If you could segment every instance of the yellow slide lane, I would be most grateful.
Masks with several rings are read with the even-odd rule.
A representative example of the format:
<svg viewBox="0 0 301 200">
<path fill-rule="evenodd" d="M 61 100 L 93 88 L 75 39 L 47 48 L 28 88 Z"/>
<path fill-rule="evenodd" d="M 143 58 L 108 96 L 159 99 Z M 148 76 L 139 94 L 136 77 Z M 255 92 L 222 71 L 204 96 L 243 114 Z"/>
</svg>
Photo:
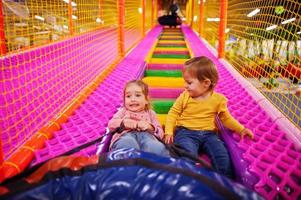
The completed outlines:
<svg viewBox="0 0 301 200">
<path fill-rule="evenodd" d="M 184 79 L 181 77 L 146 77 L 142 79 L 144 80 L 143 81 L 149 85 L 149 87 L 153 87 L 168 88 L 183 88 L 184 86 Z"/>
</svg>

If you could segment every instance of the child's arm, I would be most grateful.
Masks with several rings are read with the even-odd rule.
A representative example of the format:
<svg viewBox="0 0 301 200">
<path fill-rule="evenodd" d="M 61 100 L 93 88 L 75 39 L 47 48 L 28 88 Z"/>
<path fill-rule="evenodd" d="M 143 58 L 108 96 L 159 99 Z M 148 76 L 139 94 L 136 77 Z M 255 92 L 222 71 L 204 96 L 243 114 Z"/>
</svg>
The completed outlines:
<svg viewBox="0 0 301 200">
<path fill-rule="evenodd" d="M 173 142 L 173 135 L 165 135 L 164 138 L 164 142 L 167 144 L 172 144 Z"/>
<path fill-rule="evenodd" d="M 166 119 L 165 128 L 165 139 L 164 139 L 166 143 L 171 143 L 173 140 L 173 135 L 177 120 L 183 110 L 183 103 L 185 92 L 183 92 L 176 100 L 175 102 L 169 111 Z M 187 93 L 186 95 L 188 95 Z"/>
<path fill-rule="evenodd" d="M 254 135 L 252 131 L 250 129 L 246 128 L 241 132 L 241 135 L 242 139 L 245 135 L 251 138 L 252 139 L 254 139 Z"/>
<path fill-rule="evenodd" d="M 118 112 L 114 114 L 113 118 L 109 121 L 108 126 L 110 130 L 114 130 L 115 128 L 119 127 L 122 122 L 124 123 L 124 125 L 125 129 L 132 130 L 136 129 L 137 127 L 137 121 L 132 119 L 127 118 L 125 113 L 125 109 L 123 108 L 118 111 Z"/>
<path fill-rule="evenodd" d="M 111 120 L 110 120 L 108 124 L 108 128 L 111 130 L 113 130 L 120 126 L 121 123 L 124 119 L 124 115 L 125 111 L 124 108 L 122 108 L 116 112 Z"/>
<path fill-rule="evenodd" d="M 154 135 L 161 139 L 163 139 L 164 133 L 163 129 L 157 117 L 156 113 L 152 110 L 150 110 L 151 122 L 149 129 Z"/>
<path fill-rule="evenodd" d="M 227 101 L 225 97 L 220 105 L 219 111 L 219 115 L 218 115 L 223 125 L 227 128 L 238 133 L 243 137 L 246 135 L 253 139 L 254 135 L 253 135 L 252 131 L 246 128 L 235 119 L 234 118 L 230 113 L 227 107 Z"/>
</svg>

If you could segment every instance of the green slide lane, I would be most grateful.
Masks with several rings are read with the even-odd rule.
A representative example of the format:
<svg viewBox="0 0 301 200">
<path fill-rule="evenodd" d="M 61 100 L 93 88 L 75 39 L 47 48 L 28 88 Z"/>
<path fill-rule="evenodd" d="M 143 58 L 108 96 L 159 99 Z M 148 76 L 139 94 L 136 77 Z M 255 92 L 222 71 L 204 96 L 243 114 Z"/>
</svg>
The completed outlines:
<svg viewBox="0 0 301 200">
<path fill-rule="evenodd" d="M 146 70 L 145 73 L 145 77 L 150 76 L 154 76 L 159 77 L 157 76 L 164 77 L 182 77 L 182 71 L 180 70 Z"/>
<path fill-rule="evenodd" d="M 170 54 L 154 54 L 153 53 L 152 58 L 177 58 L 182 59 L 180 58 L 187 59 L 191 57 L 188 55 L 184 55 Z"/>
<path fill-rule="evenodd" d="M 153 100 L 152 103 L 153 110 L 158 114 L 167 114 L 169 110 L 172 106 L 174 102 L 174 100 Z"/>
</svg>

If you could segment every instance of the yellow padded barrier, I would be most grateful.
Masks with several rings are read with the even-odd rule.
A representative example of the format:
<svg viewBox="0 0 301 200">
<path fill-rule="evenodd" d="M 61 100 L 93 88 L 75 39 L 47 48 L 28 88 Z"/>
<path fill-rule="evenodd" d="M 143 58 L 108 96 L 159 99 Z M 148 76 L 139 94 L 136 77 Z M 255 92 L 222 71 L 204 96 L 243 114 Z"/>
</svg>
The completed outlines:
<svg viewBox="0 0 301 200">
<path fill-rule="evenodd" d="M 161 47 L 157 47 L 156 46 L 155 51 L 188 51 L 188 49 L 186 48 L 169 48 Z"/>
<path fill-rule="evenodd" d="M 185 63 L 187 59 L 166 59 L 156 58 L 152 58 L 150 61 L 150 63 L 166 64 L 183 64 Z"/>
<path fill-rule="evenodd" d="M 169 77 L 146 77 L 142 79 L 144 80 L 143 81 L 151 87 L 169 88 L 183 88 L 184 86 L 184 79 L 182 77 L 178 78 L 178 77 L 173 78 Z"/>
</svg>

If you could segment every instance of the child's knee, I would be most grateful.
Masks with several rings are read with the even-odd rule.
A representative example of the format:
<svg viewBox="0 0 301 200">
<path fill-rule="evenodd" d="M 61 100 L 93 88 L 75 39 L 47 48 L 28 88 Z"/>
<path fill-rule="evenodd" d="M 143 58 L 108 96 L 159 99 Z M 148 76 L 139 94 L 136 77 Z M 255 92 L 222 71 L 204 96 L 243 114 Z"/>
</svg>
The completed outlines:
<svg viewBox="0 0 301 200">
<path fill-rule="evenodd" d="M 144 148 L 150 150 L 162 149 L 163 146 L 164 145 L 159 142 L 154 140 L 151 141 L 149 141 L 145 143 Z"/>
<path fill-rule="evenodd" d="M 229 178 L 233 178 L 234 176 L 234 174 L 231 160 L 228 154 L 224 154 L 224 156 L 219 157 L 215 157 L 213 160 L 213 167 L 217 172 L 226 176 Z"/>
<path fill-rule="evenodd" d="M 169 155 L 168 151 L 165 146 L 165 145 L 158 141 L 154 141 L 150 142 L 146 143 L 146 144 L 143 150 L 160 155 L 166 156 Z"/>
<path fill-rule="evenodd" d="M 129 148 L 132 148 L 139 149 L 139 145 L 138 145 L 136 140 L 134 138 L 128 137 L 123 137 L 119 138 L 112 146 L 112 149 Z"/>
</svg>

